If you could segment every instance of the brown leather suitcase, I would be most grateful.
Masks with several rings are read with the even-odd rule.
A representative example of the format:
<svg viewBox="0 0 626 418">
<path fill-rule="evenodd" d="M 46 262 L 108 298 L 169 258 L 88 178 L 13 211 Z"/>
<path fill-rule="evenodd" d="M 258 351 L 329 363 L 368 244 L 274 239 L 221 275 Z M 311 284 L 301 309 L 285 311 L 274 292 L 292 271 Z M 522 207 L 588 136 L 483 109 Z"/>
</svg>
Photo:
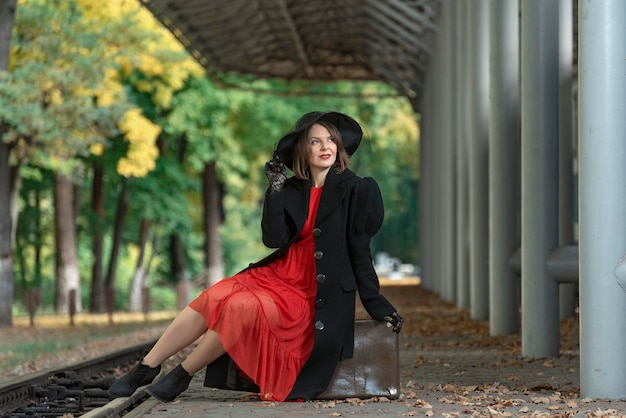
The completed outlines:
<svg viewBox="0 0 626 418">
<path fill-rule="evenodd" d="M 317 398 L 322 399 L 369 398 L 377 396 L 382 396 L 392 399 L 398 398 L 400 387 L 399 354 L 399 335 L 386 326 L 386 323 L 370 319 L 355 321 L 355 342 L 353 358 L 344 359 L 339 362 L 327 390 Z"/>
</svg>

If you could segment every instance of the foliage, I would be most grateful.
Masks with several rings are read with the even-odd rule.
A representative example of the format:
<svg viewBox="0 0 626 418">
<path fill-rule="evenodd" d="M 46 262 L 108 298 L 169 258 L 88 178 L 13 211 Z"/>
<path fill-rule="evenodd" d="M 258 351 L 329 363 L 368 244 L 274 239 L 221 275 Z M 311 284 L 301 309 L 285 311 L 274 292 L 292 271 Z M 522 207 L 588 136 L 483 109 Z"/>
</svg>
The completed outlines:
<svg viewBox="0 0 626 418">
<path fill-rule="evenodd" d="M 70 173 L 73 157 L 87 154 L 91 145 L 99 143 L 116 131 L 116 123 L 127 104 L 119 100 L 123 90 L 110 87 L 110 74 L 115 65 L 116 50 L 111 50 L 110 46 L 128 37 L 128 31 L 124 30 L 130 23 L 123 18 L 96 25 L 74 1 L 25 0 L 20 2 L 17 10 L 15 33 L 13 37 L 10 72 L 0 74 L 0 119 L 10 127 L 3 140 L 14 145 L 12 157 L 18 161 L 28 161 L 34 165 Z"/>
</svg>

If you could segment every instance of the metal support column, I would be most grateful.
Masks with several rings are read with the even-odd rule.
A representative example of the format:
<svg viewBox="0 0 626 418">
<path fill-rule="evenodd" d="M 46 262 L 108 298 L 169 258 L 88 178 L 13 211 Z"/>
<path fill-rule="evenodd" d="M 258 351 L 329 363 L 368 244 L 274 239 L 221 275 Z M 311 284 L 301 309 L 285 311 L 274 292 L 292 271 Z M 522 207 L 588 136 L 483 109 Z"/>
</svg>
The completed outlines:
<svg viewBox="0 0 626 418">
<path fill-rule="evenodd" d="M 469 308 L 470 304 L 469 281 L 469 234 L 468 177 L 468 137 L 470 132 L 468 115 L 471 104 L 468 92 L 469 87 L 468 66 L 469 38 L 468 34 L 467 15 L 469 8 L 467 0 L 457 0 L 456 26 L 457 58 L 456 76 L 457 94 L 456 125 L 456 238 L 456 304 L 458 308 L 463 309 Z"/>
<path fill-rule="evenodd" d="M 572 0 L 559 0 L 559 7 L 559 198 L 558 202 L 559 208 L 559 246 L 569 246 L 575 244 L 574 237 L 573 212 L 575 204 L 573 190 L 573 163 L 572 96 L 573 74 L 573 11 Z M 578 283 L 562 283 L 559 287 L 559 306 L 561 319 L 572 317 L 575 313 L 577 298 Z"/>
<path fill-rule="evenodd" d="M 455 115 L 456 105 L 456 83 L 454 70 L 457 66 L 455 62 L 455 43 L 456 3 L 447 1 L 442 4 L 442 14 L 440 34 L 442 38 L 440 53 L 442 66 L 441 70 L 442 86 L 442 93 L 441 97 L 442 109 L 441 115 L 442 119 L 442 134 L 439 140 L 441 144 L 441 169 L 440 173 L 442 206 L 441 211 L 442 220 L 440 226 L 443 253 L 448 262 L 443 262 L 441 266 L 442 297 L 449 302 L 454 303 L 456 298 L 455 254 L 456 248 L 455 242 L 456 234 L 455 197 L 456 163 L 455 147 L 456 137 L 456 119 Z"/>
<path fill-rule="evenodd" d="M 558 284 L 548 272 L 547 261 L 552 250 L 557 246 L 558 238 L 558 1 L 526 0 L 522 2 L 521 19 L 521 76 L 522 106 L 521 119 L 522 178 L 522 244 L 521 248 L 522 302 L 522 355 L 530 357 L 550 357 L 559 355 Z"/>
<path fill-rule="evenodd" d="M 421 107 L 422 112 L 420 120 L 421 135 L 420 140 L 420 160 L 421 174 L 419 184 L 419 221 L 420 265 L 421 269 L 420 276 L 422 285 L 429 290 L 433 289 L 433 273 L 435 262 L 434 258 L 436 253 L 434 246 L 434 215 L 435 209 L 433 180 L 434 160 L 434 121 L 435 115 L 434 108 L 436 104 L 434 100 L 434 70 L 432 65 L 428 71 Z"/>
<path fill-rule="evenodd" d="M 471 105 L 470 116 L 471 129 L 469 143 L 469 182 L 470 262 L 470 313 L 472 318 L 478 320 L 487 320 L 489 316 L 489 270 L 488 221 L 489 217 L 488 172 L 488 165 L 489 73 L 488 4 L 488 0 L 474 0 L 470 6 L 467 14 L 470 40 L 469 63 L 469 80 Z"/>
<path fill-rule="evenodd" d="M 428 197 L 431 201 L 430 234 L 428 243 L 431 247 L 431 263 L 430 289 L 440 296 L 443 290 L 442 275 L 443 266 L 445 262 L 445 253 L 441 231 L 442 219 L 442 196 L 441 192 L 442 182 L 442 153 L 441 148 L 442 127 L 445 122 L 444 115 L 444 104 L 441 98 L 442 85 L 442 56 L 441 49 L 443 44 L 442 37 L 438 35 L 434 52 L 431 58 L 431 67 L 433 71 L 429 75 L 428 83 L 432 85 L 430 117 L 431 125 L 429 135 L 431 159 L 430 182 L 432 188 L 431 193 Z"/>
<path fill-rule="evenodd" d="M 620 399 L 626 397 L 626 358 L 623 353 L 626 342 L 626 295 L 616 280 L 616 266 L 626 252 L 626 146 L 624 139 L 626 127 L 626 1 L 587 0 L 579 3 L 578 21 L 579 35 L 579 64 L 580 218 L 580 299 L 581 310 L 580 333 L 580 349 L 581 397 Z"/>
<path fill-rule="evenodd" d="M 519 5 L 517 0 L 490 0 L 490 97 L 489 154 L 490 234 L 489 238 L 490 270 L 490 335 L 513 334 L 518 333 L 519 315 L 519 277 L 510 267 L 509 260 L 519 247 L 519 205 L 520 183 L 519 170 L 520 166 L 519 109 L 520 90 L 519 77 Z"/>
</svg>

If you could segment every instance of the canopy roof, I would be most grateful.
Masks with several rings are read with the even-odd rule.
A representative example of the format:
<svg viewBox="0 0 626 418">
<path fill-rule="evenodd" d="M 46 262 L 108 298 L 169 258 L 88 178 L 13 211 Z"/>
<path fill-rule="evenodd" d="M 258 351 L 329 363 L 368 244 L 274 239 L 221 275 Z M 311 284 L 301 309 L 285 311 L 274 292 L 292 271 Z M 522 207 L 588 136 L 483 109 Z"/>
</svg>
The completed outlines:
<svg viewBox="0 0 626 418">
<path fill-rule="evenodd" d="M 419 101 L 425 80 L 426 70 L 433 46 L 437 28 L 435 21 L 440 5 L 440 0 L 187 0 L 142 0 L 143 4 L 175 35 L 209 73 L 232 73 L 265 78 L 280 78 L 290 80 L 382 80 L 392 85 L 402 94 Z"/>
</svg>

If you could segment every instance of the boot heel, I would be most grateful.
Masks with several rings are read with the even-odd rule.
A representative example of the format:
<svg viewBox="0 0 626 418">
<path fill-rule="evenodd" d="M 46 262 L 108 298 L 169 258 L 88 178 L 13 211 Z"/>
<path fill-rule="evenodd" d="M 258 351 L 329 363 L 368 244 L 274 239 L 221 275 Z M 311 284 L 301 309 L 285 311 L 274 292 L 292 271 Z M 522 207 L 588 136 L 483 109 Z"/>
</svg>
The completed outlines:
<svg viewBox="0 0 626 418">
<path fill-rule="evenodd" d="M 138 387 L 150 384 L 159 373 L 161 369 L 160 365 L 156 367 L 152 368 L 140 362 L 124 376 L 112 383 L 109 389 L 109 395 L 111 398 L 124 397 L 132 395 Z"/>
<path fill-rule="evenodd" d="M 147 387 L 146 392 L 157 399 L 164 402 L 171 402 L 183 392 L 187 389 L 193 376 L 190 376 L 184 368 L 180 365 L 179 365 L 164 377 L 157 382 Z"/>
</svg>

